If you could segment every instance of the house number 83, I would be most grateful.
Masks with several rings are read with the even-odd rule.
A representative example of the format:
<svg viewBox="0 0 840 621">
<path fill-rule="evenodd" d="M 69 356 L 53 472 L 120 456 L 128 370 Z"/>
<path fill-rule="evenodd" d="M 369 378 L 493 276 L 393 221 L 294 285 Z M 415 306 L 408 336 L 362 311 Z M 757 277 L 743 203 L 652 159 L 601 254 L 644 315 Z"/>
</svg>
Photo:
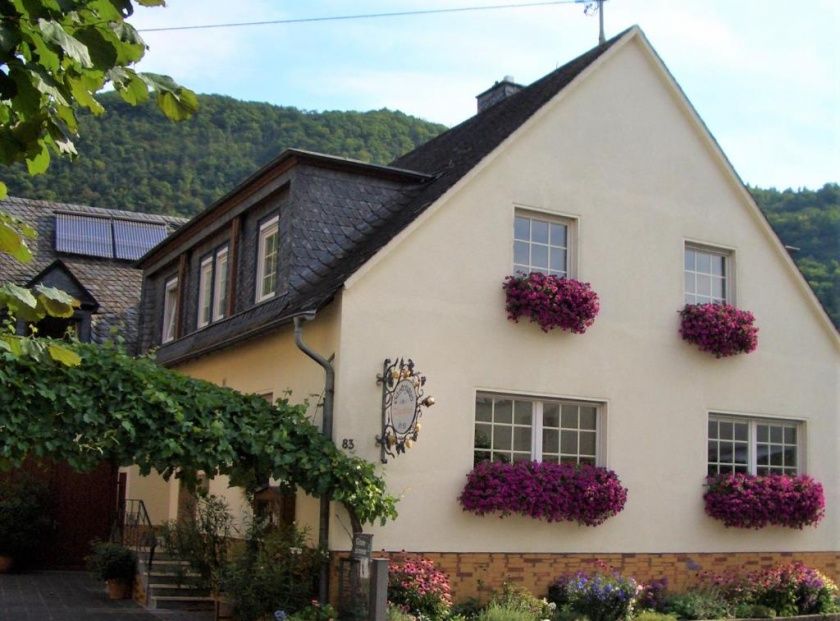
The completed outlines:
<svg viewBox="0 0 840 621">
<path fill-rule="evenodd" d="M 355 449 L 354 440 L 355 439 L 343 439 L 341 445 L 343 449 L 353 450 Z"/>
</svg>

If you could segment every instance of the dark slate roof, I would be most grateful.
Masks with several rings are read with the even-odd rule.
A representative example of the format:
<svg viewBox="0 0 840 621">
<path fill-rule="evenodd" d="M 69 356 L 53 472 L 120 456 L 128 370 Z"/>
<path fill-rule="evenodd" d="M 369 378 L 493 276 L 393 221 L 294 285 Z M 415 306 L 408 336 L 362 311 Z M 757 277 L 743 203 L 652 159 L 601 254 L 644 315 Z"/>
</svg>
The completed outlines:
<svg viewBox="0 0 840 621">
<path fill-rule="evenodd" d="M 95 216 L 113 217 L 166 225 L 171 231 L 185 221 L 180 218 L 119 210 L 105 209 L 73 204 L 10 197 L 0 202 L 0 210 L 18 218 L 33 227 L 39 235 L 30 244 L 35 258 L 29 263 L 21 263 L 5 255 L 0 255 L 0 282 L 12 282 L 25 285 L 54 262 L 59 259 L 79 282 L 98 302 L 99 307 L 93 327 L 95 334 L 106 338 L 109 324 L 120 325 L 130 334 L 136 334 L 136 319 L 142 281 L 142 272 L 130 262 L 60 253 L 55 251 L 55 213 L 62 213 Z"/>
<path fill-rule="evenodd" d="M 494 150 L 510 135 L 632 29 L 628 29 L 573 60 L 495 105 L 474 116 L 391 162 L 390 167 L 424 173 L 432 177 L 429 181 L 404 188 L 400 201 L 384 206 L 389 215 L 371 233 L 340 256 L 334 256 L 328 274 L 313 284 L 306 296 L 287 305 L 286 314 L 310 310 L 324 305 L 354 272 Z M 338 202 L 334 207 L 339 213 L 345 206 Z M 335 218 L 331 211 L 324 216 Z"/>
</svg>

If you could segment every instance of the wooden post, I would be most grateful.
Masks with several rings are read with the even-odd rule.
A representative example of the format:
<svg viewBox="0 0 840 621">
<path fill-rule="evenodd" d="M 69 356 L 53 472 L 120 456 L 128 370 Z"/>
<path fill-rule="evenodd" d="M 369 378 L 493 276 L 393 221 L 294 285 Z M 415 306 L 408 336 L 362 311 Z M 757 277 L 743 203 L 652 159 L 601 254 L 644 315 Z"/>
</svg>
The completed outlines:
<svg viewBox="0 0 840 621">
<path fill-rule="evenodd" d="M 387 616 L 388 567 L 389 563 L 388 559 L 372 559 L 372 568 L 370 580 L 369 621 L 387 621 Z"/>
</svg>

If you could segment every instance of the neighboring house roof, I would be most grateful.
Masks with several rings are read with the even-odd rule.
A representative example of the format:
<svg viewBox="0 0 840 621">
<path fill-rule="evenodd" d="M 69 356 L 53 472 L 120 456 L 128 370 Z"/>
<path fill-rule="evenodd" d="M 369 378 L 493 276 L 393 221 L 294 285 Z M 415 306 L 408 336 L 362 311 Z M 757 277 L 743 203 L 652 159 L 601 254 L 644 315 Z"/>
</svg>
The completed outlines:
<svg viewBox="0 0 840 621">
<path fill-rule="evenodd" d="M 105 338 L 111 325 L 120 325 L 127 330 L 124 336 L 136 334 L 136 318 L 142 283 L 142 272 L 130 261 L 103 258 L 58 252 L 56 248 L 56 214 L 67 214 L 165 225 L 170 231 L 183 223 L 185 219 L 136 212 L 98 208 L 73 204 L 10 197 L 0 202 L 0 210 L 25 222 L 37 230 L 37 238 L 29 243 L 34 255 L 33 260 L 27 263 L 22 263 L 7 256 L 0 257 L 0 281 L 26 285 L 36 282 L 39 275 L 49 272 L 49 268 L 59 265 L 68 272 L 90 295 L 99 305 L 94 329 L 95 341 Z"/>
</svg>

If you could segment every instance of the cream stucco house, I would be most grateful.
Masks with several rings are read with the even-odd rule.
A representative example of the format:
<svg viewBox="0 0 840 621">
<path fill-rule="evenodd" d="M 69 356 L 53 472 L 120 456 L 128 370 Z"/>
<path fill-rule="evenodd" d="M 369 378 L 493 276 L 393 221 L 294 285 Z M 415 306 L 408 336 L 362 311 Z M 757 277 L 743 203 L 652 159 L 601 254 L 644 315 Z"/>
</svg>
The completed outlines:
<svg viewBox="0 0 840 621">
<path fill-rule="evenodd" d="M 168 367 L 246 392 L 307 398 L 324 392 L 324 371 L 294 345 L 292 317 L 315 313 L 303 326 L 305 343 L 331 360 L 336 374 L 334 439 L 370 461 L 378 461 L 381 389 L 375 381 L 385 358 L 410 356 L 429 379 L 426 388 L 437 400 L 414 447 L 381 467 L 391 491 L 401 497 L 397 521 L 371 527 L 375 549 L 426 553 L 448 570 L 460 598 L 513 578 L 541 591 L 553 577 L 598 557 L 643 579 L 667 574 L 678 586 L 699 568 L 742 567 L 798 557 L 840 579 L 840 337 L 705 125 L 640 30 L 634 27 L 525 88 L 505 81 L 479 96 L 478 114 L 386 167 L 299 151 L 286 151 L 145 256 L 142 339 Z M 515 517 L 480 517 L 463 511 L 458 502 L 481 434 L 490 434 L 494 455 L 597 463 L 615 471 L 630 493 L 624 510 L 596 528 Z M 706 472 L 726 468 L 808 474 L 824 484 L 827 514 L 815 528 L 729 529 L 704 514 L 702 495 Z M 587 333 L 543 332 L 533 324 L 507 320 L 502 282 L 517 266 L 589 281 L 600 296 L 601 312 Z M 688 301 L 726 301 L 753 312 L 760 330 L 758 351 L 719 360 L 680 339 L 678 310 Z M 127 496 L 144 498 L 155 522 L 177 516 L 179 486 L 131 472 Z M 329 546 L 337 555 L 349 549 L 347 516 L 332 507 Z M 295 518 L 317 530 L 318 502 L 299 495 Z M 209 488 L 240 506 L 241 493 L 219 478 Z M 510 407 L 528 414 L 512 424 Z"/>
</svg>

